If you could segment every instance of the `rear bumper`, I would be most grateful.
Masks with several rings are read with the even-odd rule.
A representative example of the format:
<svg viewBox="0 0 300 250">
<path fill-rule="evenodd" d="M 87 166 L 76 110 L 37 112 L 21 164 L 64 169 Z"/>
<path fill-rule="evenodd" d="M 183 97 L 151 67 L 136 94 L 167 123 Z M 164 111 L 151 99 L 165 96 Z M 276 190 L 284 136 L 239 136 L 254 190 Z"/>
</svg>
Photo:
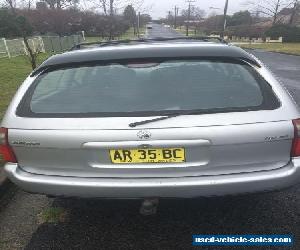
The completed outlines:
<svg viewBox="0 0 300 250">
<path fill-rule="evenodd" d="M 23 189 L 30 192 L 46 194 L 55 196 L 109 198 L 136 198 L 155 197 L 178 198 L 187 198 L 205 196 L 218 196 L 257 192 L 274 190 L 278 190 L 292 186 L 300 182 L 300 158 L 295 158 L 287 166 L 275 170 L 227 175 L 194 177 L 170 178 L 142 178 L 136 179 L 106 178 L 87 178 L 67 177 L 39 175 L 26 172 L 15 164 L 6 164 L 5 170 L 10 180 Z"/>
</svg>

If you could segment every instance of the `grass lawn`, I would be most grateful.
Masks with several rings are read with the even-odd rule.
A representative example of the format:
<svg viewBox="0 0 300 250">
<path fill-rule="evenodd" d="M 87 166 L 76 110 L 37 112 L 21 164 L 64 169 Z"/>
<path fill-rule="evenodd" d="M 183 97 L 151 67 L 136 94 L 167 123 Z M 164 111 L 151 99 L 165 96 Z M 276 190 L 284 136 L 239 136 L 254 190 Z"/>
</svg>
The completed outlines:
<svg viewBox="0 0 300 250">
<path fill-rule="evenodd" d="M 186 36 L 186 27 L 181 27 L 181 30 L 180 28 L 176 28 L 175 31 L 176 31 L 184 36 Z M 194 29 L 189 29 L 189 36 L 194 36 L 195 34 L 195 33 Z"/>
<path fill-rule="evenodd" d="M 0 122 L 9 104 L 17 89 L 24 80 L 32 70 L 29 61 L 27 57 L 23 56 L 20 56 L 9 59 L 7 58 L 0 58 Z M 46 59 L 50 54 L 40 54 L 38 58 L 38 63 L 40 63 Z M 0 168 L 1 166 L 1 159 L 0 157 Z"/>
<path fill-rule="evenodd" d="M 205 36 L 205 34 L 198 31 L 196 31 L 194 27 L 190 27 L 189 30 L 189 36 Z M 184 36 L 186 36 L 186 27 L 184 26 L 183 25 L 180 29 L 179 27 L 174 30 L 176 31 Z"/>
<path fill-rule="evenodd" d="M 0 61 L 0 120 L 1 120 L 11 99 L 19 86 L 32 70 L 29 62 L 27 57 L 23 56 L 20 56 L 9 59 L 7 58 L 1 58 Z M 38 63 L 40 63 L 46 59 L 50 54 L 41 54 L 38 58 Z"/>
<path fill-rule="evenodd" d="M 41 212 L 38 216 L 38 220 L 39 224 L 47 223 L 56 224 L 65 222 L 65 221 L 67 217 L 67 212 L 64 208 L 56 207 L 50 207 Z"/>
<path fill-rule="evenodd" d="M 262 44 L 242 44 L 240 45 L 242 48 L 246 48 L 263 49 L 268 51 L 279 52 L 289 53 L 291 54 L 300 55 L 300 43 L 266 43 Z"/>
<path fill-rule="evenodd" d="M 138 37 L 138 36 L 134 34 L 134 29 L 132 28 L 131 27 L 128 31 L 119 38 L 120 40 L 133 39 L 137 39 Z M 142 37 L 145 33 L 146 29 L 145 25 L 144 27 L 140 27 L 140 37 Z"/>
<path fill-rule="evenodd" d="M 118 37 L 115 39 L 122 40 L 132 39 L 136 39 L 139 38 L 135 35 L 134 34 L 134 30 L 135 29 L 131 28 L 129 30 L 119 37 Z M 92 36 L 94 37 L 86 37 L 86 42 L 94 42 L 103 41 L 103 39 L 102 37 L 98 37 Z M 141 27 L 140 30 L 140 36 L 142 37 L 145 33 L 146 27 Z"/>
</svg>

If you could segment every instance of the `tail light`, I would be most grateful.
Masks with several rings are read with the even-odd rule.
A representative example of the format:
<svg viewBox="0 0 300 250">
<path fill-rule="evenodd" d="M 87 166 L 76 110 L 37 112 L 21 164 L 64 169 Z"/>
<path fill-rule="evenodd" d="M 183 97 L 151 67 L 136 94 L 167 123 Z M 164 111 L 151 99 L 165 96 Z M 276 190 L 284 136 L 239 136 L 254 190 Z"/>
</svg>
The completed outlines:
<svg viewBox="0 0 300 250">
<path fill-rule="evenodd" d="M 300 119 L 296 119 L 298 120 L 293 120 L 294 130 L 294 138 L 292 148 L 291 155 L 292 157 L 296 157 L 300 156 Z"/>
<path fill-rule="evenodd" d="M 13 151 L 8 142 L 8 129 L 6 128 L 0 128 L 0 156 L 5 160 L 3 161 L 8 162 L 17 163 L 17 160 L 15 155 Z"/>
</svg>

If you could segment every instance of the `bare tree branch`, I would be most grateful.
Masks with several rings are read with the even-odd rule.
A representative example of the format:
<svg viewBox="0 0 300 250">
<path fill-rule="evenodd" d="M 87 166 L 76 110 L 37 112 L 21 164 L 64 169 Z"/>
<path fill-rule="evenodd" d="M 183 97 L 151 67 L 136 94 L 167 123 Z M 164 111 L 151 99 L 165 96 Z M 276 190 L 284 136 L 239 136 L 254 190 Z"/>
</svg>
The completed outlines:
<svg viewBox="0 0 300 250">
<path fill-rule="evenodd" d="M 278 18 L 279 14 L 282 9 L 290 7 L 294 2 L 296 0 L 264 0 L 264 2 L 262 3 L 257 3 L 257 1 L 248 1 L 244 4 L 256 8 L 257 13 L 261 13 L 267 16 L 268 16 L 272 17 L 273 21 L 273 25 L 282 20 L 282 18 Z"/>
</svg>

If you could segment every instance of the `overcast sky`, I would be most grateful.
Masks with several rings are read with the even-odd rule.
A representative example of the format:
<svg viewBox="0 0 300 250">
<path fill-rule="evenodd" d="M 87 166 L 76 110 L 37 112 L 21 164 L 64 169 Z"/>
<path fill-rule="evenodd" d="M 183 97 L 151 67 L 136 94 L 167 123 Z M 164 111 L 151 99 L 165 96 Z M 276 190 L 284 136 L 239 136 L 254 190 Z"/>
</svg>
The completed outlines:
<svg viewBox="0 0 300 250">
<path fill-rule="evenodd" d="M 175 5 L 177 5 L 181 10 L 187 8 L 188 4 L 185 0 L 144 0 L 145 6 L 145 7 L 152 6 L 151 10 L 147 12 L 149 12 L 153 18 L 164 17 L 166 16 L 169 10 L 173 10 Z M 210 7 L 220 8 L 220 10 L 214 10 L 218 13 L 219 13 L 223 12 L 225 1 L 226 0 L 197 0 L 193 3 L 196 7 L 197 6 L 206 11 L 206 14 L 208 14 L 213 10 L 210 10 Z M 229 0 L 229 8 L 228 10 L 229 14 L 240 10 L 244 10 L 248 8 L 243 4 L 248 1 L 246 0 Z"/>
</svg>

